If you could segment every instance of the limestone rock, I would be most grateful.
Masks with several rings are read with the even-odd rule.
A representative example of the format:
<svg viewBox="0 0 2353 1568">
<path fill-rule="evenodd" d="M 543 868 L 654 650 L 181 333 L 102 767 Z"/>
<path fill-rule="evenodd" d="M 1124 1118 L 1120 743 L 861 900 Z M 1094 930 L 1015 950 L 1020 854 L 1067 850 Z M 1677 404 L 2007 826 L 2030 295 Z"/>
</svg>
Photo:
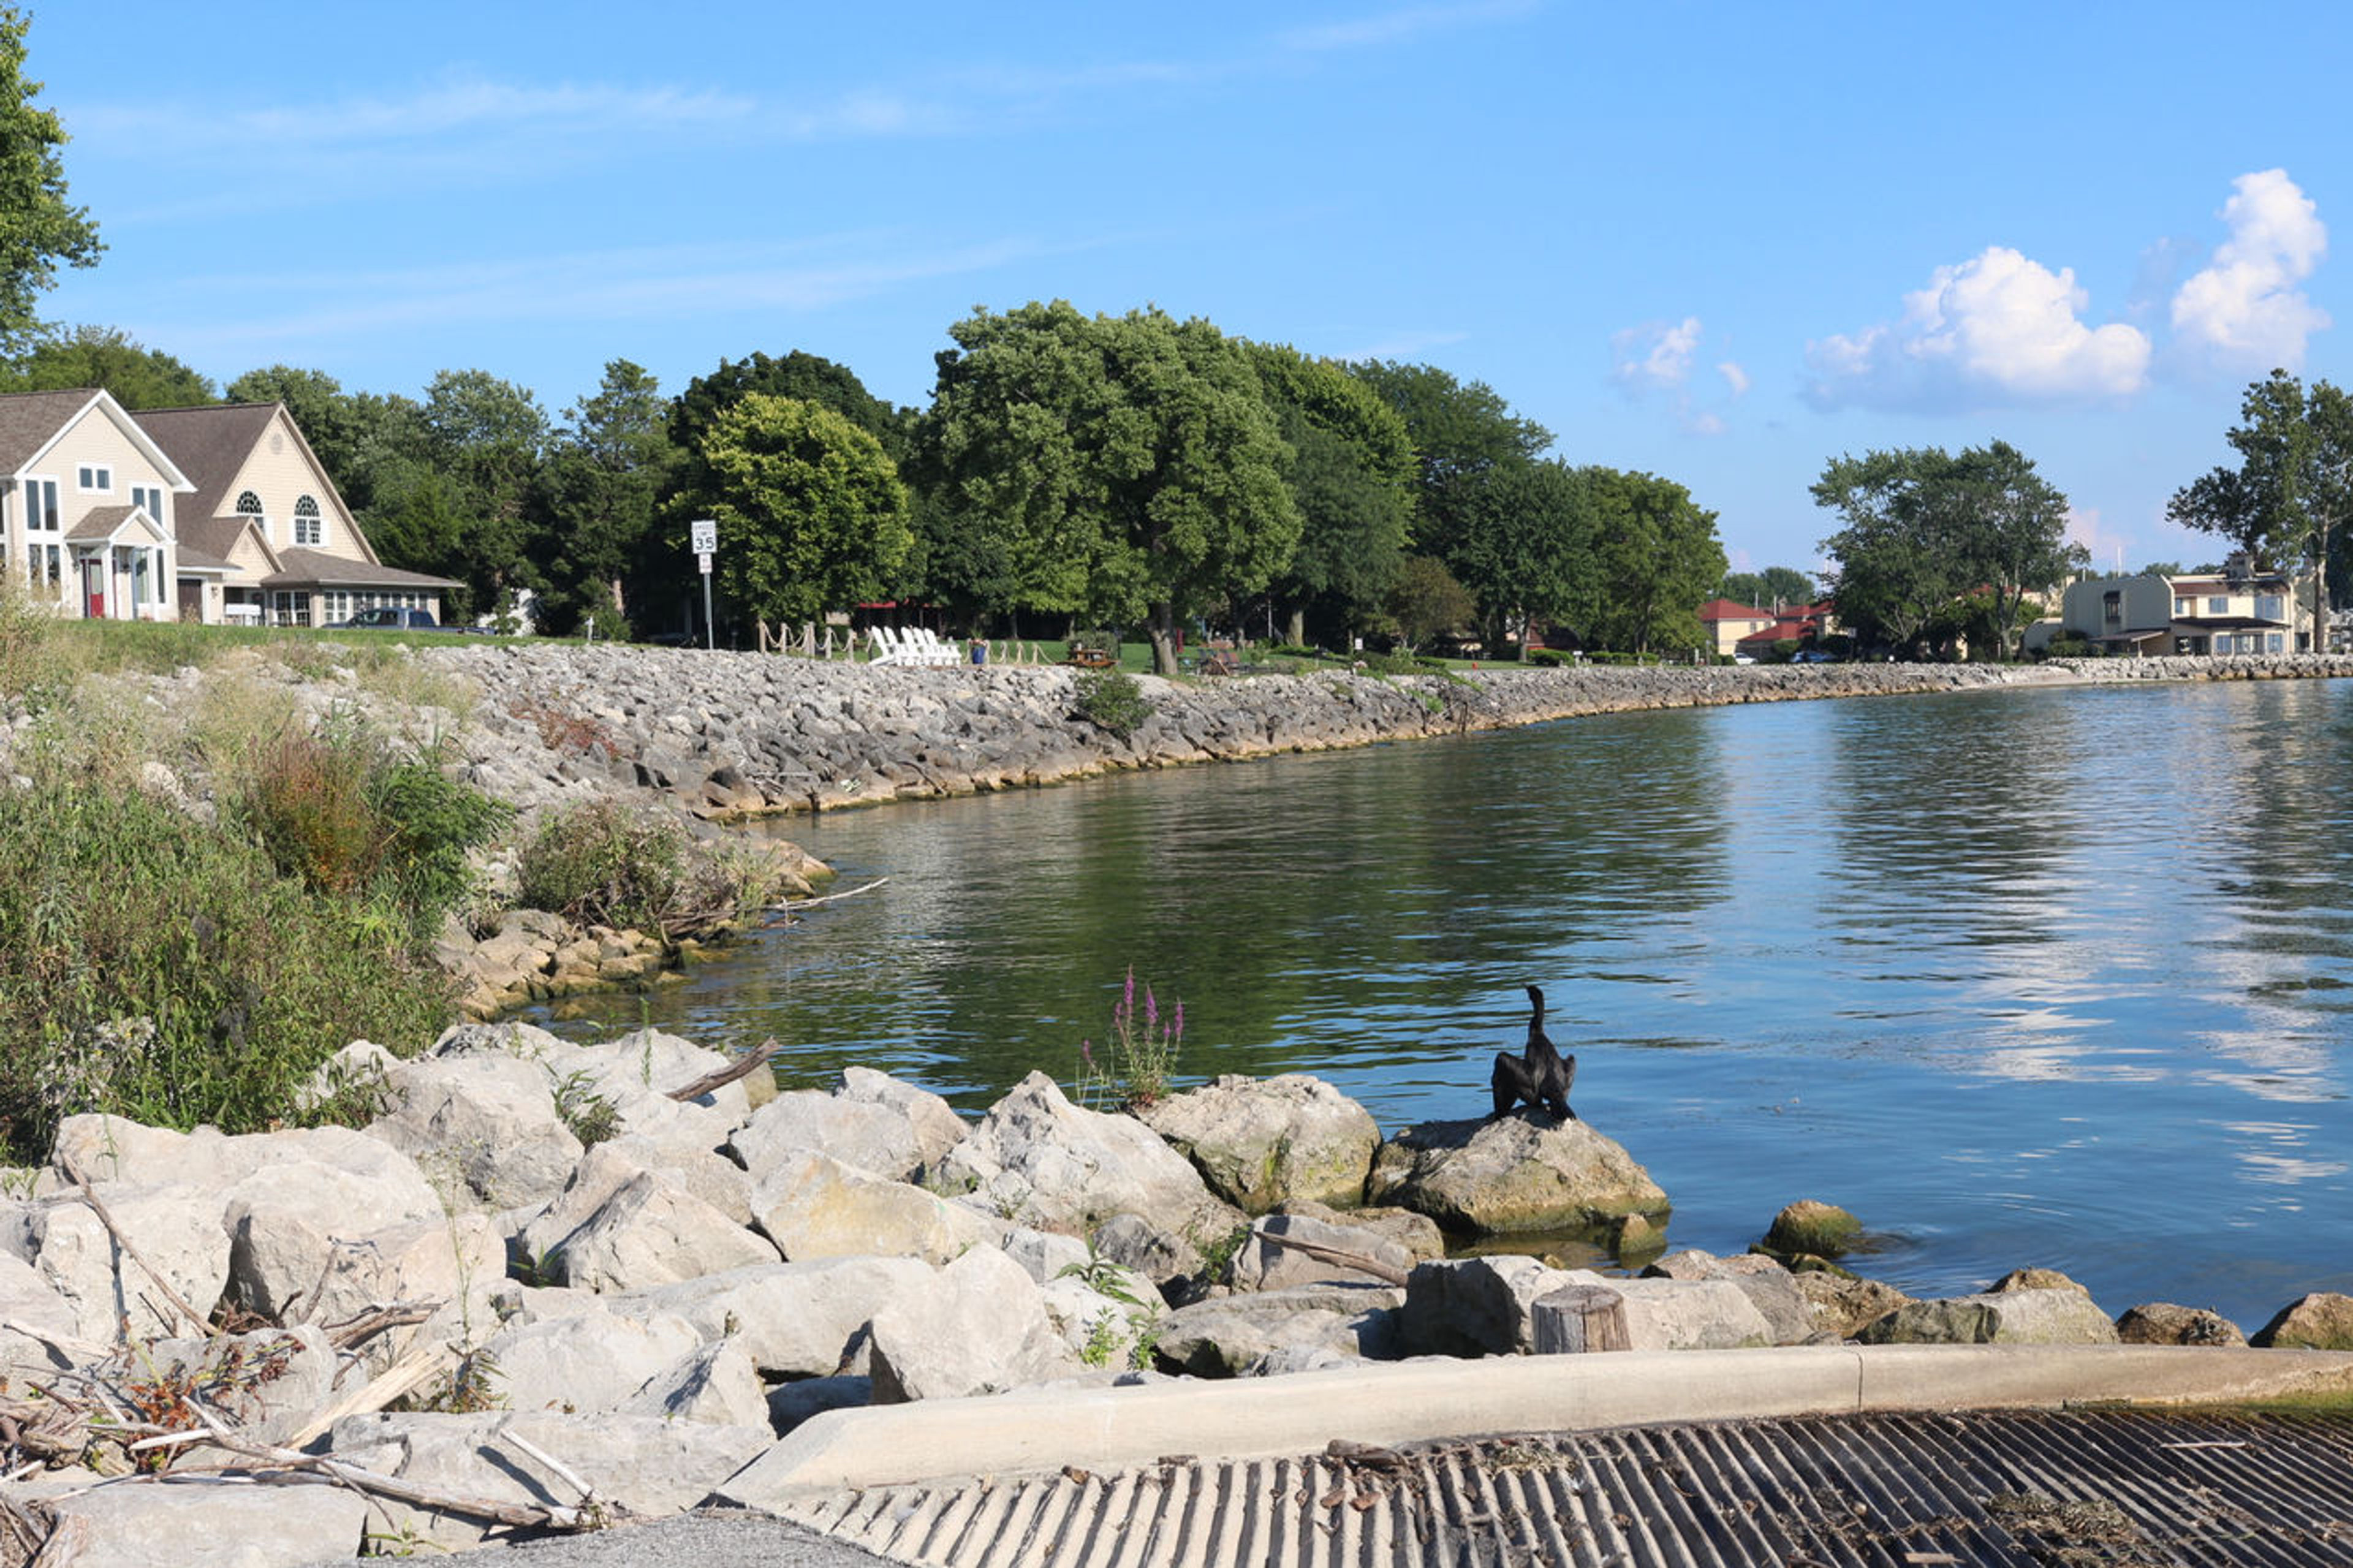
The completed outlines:
<svg viewBox="0 0 2353 1568">
<path fill-rule="evenodd" d="M 340 1361 L 323 1329 L 307 1324 L 206 1338 L 183 1337 L 149 1342 L 141 1352 L 142 1373 L 167 1381 L 187 1379 L 210 1391 L 206 1399 L 244 1438 L 279 1444 L 301 1427 L 332 1397 Z"/>
<path fill-rule="evenodd" d="M 110 1344 L 125 1330 L 133 1340 L 165 1338 L 189 1330 L 157 1293 L 145 1269 L 124 1255 L 106 1227 L 79 1196 L 61 1196 L 36 1204 L 26 1216 L 36 1270 L 74 1311 L 81 1339 Z M 111 1191 L 104 1200 L 113 1219 L 150 1267 L 198 1314 L 209 1314 L 223 1294 L 228 1277 L 230 1240 L 221 1225 L 219 1196 L 185 1185 Z"/>
<path fill-rule="evenodd" d="M 1795 1255 L 1834 1258 L 1844 1253 L 1862 1234 L 1862 1224 L 1848 1211 L 1817 1200 L 1806 1199 L 1786 1205 L 1776 1216 L 1762 1244 L 1767 1252 L 1785 1261 Z"/>
<path fill-rule="evenodd" d="M 1373 1233 L 1405 1248 L 1418 1262 L 1435 1259 L 1446 1256 L 1445 1234 L 1433 1219 L 1401 1206 L 1383 1205 L 1337 1207 L 1308 1200 L 1290 1200 L 1277 1206 L 1273 1213 L 1294 1215 Z"/>
<path fill-rule="evenodd" d="M 1279 1290 L 1288 1287 L 1333 1280 L 1383 1283 L 1383 1275 L 1338 1261 L 1335 1254 L 1363 1257 L 1398 1275 L 1409 1273 L 1419 1260 L 1408 1247 L 1376 1232 L 1294 1214 L 1270 1214 L 1254 1222 L 1249 1240 L 1234 1255 L 1230 1277 L 1235 1289 L 1248 1291 Z M 1304 1242 L 1319 1249 L 1314 1253 L 1282 1244 L 1287 1240 Z"/>
<path fill-rule="evenodd" d="M 860 1257 L 759 1265 L 609 1297 L 611 1310 L 627 1316 L 673 1313 L 689 1321 L 705 1342 L 733 1337 L 766 1376 L 802 1378 L 835 1373 L 862 1326 L 894 1300 L 919 1296 L 931 1290 L 937 1270 L 916 1258 Z"/>
<path fill-rule="evenodd" d="M 655 1374 L 620 1408 L 621 1414 L 655 1415 L 666 1420 L 723 1426 L 754 1426 L 768 1422 L 768 1405 L 763 1383 L 752 1358 L 733 1340 L 701 1346 Z"/>
<path fill-rule="evenodd" d="M 1397 1315 L 1404 1292 L 1381 1285 L 1325 1285 L 1214 1298 L 1175 1310 L 1162 1321 L 1156 1349 L 1159 1359 L 1196 1376 L 1233 1377 L 1282 1352 L 1329 1351 L 1349 1357 L 1395 1354 Z"/>
<path fill-rule="evenodd" d="M 685 1319 L 669 1314 L 622 1315 L 600 1305 L 594 1310 L 533 1318 L 531 1321 L 503 1326 L 482 1344 L 496 1369 L 494 1390 L 512 1410 L 588 1414 L 621 1410 L 654 1379 L 703 1347 L 702 1337 Z"/>
<path fill-rule="evenodd" d="M 943 1268 L 930 1289 L 892 1300 L 875 1314 L 869 1330 L 874 1403 L 879 1405 L 996 1392 L 1061 1375 L 1077 1368 L 1049 1318 L 1040 1289 L 1012 1260 L 992 1248 L 979 1247 Z"/>
<path fill-rule="evenodd" d="M 560 1192 L 584 1151 L 581 1142 L 558 1113 L 557 1095 L 562 1084 L 543 1064 L 500 1052 L 470 1050 L 406 1063 L 394 1079 L 397 1108 L 370 1124 L 365 1131 L 417 1160 L 447 1166 L 478 1202 L 495 1208 L 550 1200 Z"/>
<path fill-rule="evenodd" d="M 520 1233 L 522 1260 L 536 1269 L 628 1181 L 647 1174 L 670 1193 L 695 1199 L 743 1227 L 753 1224 L 748 1179 L 732 1162 L 710 1151 L 679 1151 L 638 1134 L 626 1134 L 591 1147 L 575 1168 L 562 1193 Z"/>
<path fill-rule="evenodd" d="M 521 1447 L 503 1439 L 511 1432 L 560 1459 L 604 1498 L 639 1516 L 661 1517 L 692 1509 L 730 1476 L 773 1444 L 767 1425 L 730 1426 L 609 1414 L 574 1415 L 545 1412 L 507 1412 L 475 1415 L 375 1415 L 349 1417 L 334 1426 L 331 1446 L 337 1457 L 436 1492 L 523 1504 L 576 1505 L 578 1494 Z M 382 1500 L 385 1529 L 453 1550 L 479 1544 L 504 1529 L 477 1519 Z"/>
<path fill-rule="evenodd" d="M 1669 1206 L 1666 1195 L 1623 1148 L 1580 1120 L 1558 1123 L 1514 1114 L 1498 1120 L 1431 1122 L 1407 1129 L 1381 1147 L 1366 1187 L 1369 1202 L 1399 1204 L 1428 1215 L 1448 1229 L 1484 1234 L 1565 1230 L 1600 1226 L 1625 1215 L 1663 1215 Z"/>
<path fill-rule="evenodd" d="M 845 1068 L 834 1091 L 799 1090 L 777 1094 L 734 1133 L 729 1145 L 735 1157 L 757 1180 L 790 1152 L 817 1151 L 871 1173 L 899 1181 L 920 1181 L 965 1134 L 965 1125 L 944 1099 L 866 1068 Z"/>
<path fill-rule="evenodd" d="M 1291 1199 L 1350 1205 L 1360 1200 L 1380 1134 L 1369 1112 L 1328 1084 L 1307 1074 L 1288 1074 L 1263 1079 L 1227 1074 L 1198 1089 L 1163 1099 L 1135 1113 L 1139 1119 L 1189 1159 L 1216 1194 L 1248 1213 L 1261 1214 Z"/>
<path fill-rule="evenodd" d="M 2088 1296 L 2090 1292 L 2087 1289 L 2060 1271 L 2040 1268 L 2024 1268 L 2011 1270 L 1989 1287 L 1989 1291 L 1997 1293 L 2025 1289 L 2072 1289 Z"/>
<path fill-rule="evenodd" d="M 82 1321 L 75 1308 L 33 1264 L 9 1252 L 0 1252 L 0 1374 L 15 1381 L 27 1374 L 46 1375 L 96 1357 L 69 1353 L 69 1347 L 81 1339 Z"/>
<path fill-rule="evenodd" d="M 1144 1124 L 1127 1116 L 1094 1112 L 1073 1105 L 1044 1073 L 1032 1072 L 996 1104 L 972 1132 L 940 1162 L 945 1183 L 971 1188 L 964 1202 L 1038 1227 L 1088 1233 L 1117 1215 L 1137 1215 L 1161 1232 L 1189 1239 L 1224 1235 L 1242 1221 L 1240 1213 L 1212 1195 L 1193 1166 Z"/>
<path fill-rule="evenodd" d="M 1532 1258 L 1515 1254 L 1425 1262 L 1409 1274 L 1400 1328 L 1403 1353 L 1432 1353 L 1459 1356 L 1527 1353 L 1534 1349 L 1533 1306 L 1539 1298 L 1562 1286 L 1587 1282 L 1592 1276 L 1551 1268 Z"/>
<path fill-rule="evenodd" d="M 1574 1270 L 1580 1283 L 1604 1286 L 1623 1299 L 1630 1347 L 1634 1350 L 1717 1350 L 1763 1347 L 1777 1342 L 1775 1329 L 1736 1279 L 1721 1276 L 1699 1280 L 1656 1279 L 1609 1279 Z"/>
<path fill-rule="evenodd" d="M 641 1173 L 626 1182 L 558 1246 L 551 1262 L 555 1281 L 576 1288 L 610 1291 L 662 1284 L 778 1259 L 775 1246 L 704 1203 L 665 1184 L 652 1173 Z"/>
<path fill-rule="evenodd" d="M 2353 1297 L 2331 1292 L 2317 1292 L 2306 1295 L 2284 1308 L 2250 1340 L 2253 1345 L 2263 1347 L 2353 1350 Z"/>
<path fill-rule="evenodd" d="M 1863 1328 L 1856 1337 L 1867 1343 L 1964 1343 L 2094 1344 L 2117 1342 L 2117 1329 L 2087 1295 L 2075 1289 L 2026 1289 L 1907 1303 Z"/>
<path fill-rule="evenodd" d="M 1865 1328 L 1910 1302 L 1912 1299 L 1894 1287 L 1850 1275 L 1821 1270 L 1795 1272 L 1790 1278 L 1806 1302 L 1815 1331 L 1844 1340 L 1857 1337 Z"/>
<path fill-rule="evenodd" d="M 59 1528 L 82 1542 L 67 1559 L 78 1568 L 155 1568 L 165 1562 L 176 1568 L 300 1568 L 303 1564 L 353 1559 L 361 1550 L 371 1521 L 369 1501 L 360 1493 L 329 1486 L 259 1487 L 186 1487 L 124 1482 L 92 1487 L 51 1503 Z"/>
<path fill-rule="evenodd" d="M 754 1221 L 789 1260 L 867 1255 L 917 1258 L 942 1265 L 971 1247 L 992 1246 L 1003 1226 L 973 1209 L 945 1200 L 922 1187 L 873 1175 L 811 1149 L 785 1153 L 753 1190 Z"/>
<path fill-rule="evenodd" d="M 2146 1303 L 2130 1308 L 2116 1321 L 2119 1340 L 2127 1344 L 2244 1346 L 2248 1340 L 2236 1325 L 2212 1310 L 2164 1303 Z"/>
</svg>

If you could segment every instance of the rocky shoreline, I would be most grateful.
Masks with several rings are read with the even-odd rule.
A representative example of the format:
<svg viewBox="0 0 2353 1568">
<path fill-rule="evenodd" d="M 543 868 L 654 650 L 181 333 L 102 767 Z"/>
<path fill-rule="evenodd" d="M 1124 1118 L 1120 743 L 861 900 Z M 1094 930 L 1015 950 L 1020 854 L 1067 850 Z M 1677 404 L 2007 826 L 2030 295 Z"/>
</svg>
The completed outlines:
<svg viewBox="0 0 2353 1568">
<path fill-rule="evenodd" d="M 1805 666 L 1509 668 L 1445 676 L 1378 677 L 1335 665 L 1300 673 L 1206 681 L 1136 678 L 1152 712 L 1130 735 L 1117 734 L 1082 717 L 1075 672 L 1054 665 L 886 668 L 779 657 L 610 647 L 522 645 L 425 648 L 417 657 L 470 679 L 482 696 L 464 748 L 478 784 L 526 807 L 581 788 L 653 791 L 715 821 L 1044 785 L 1117 771 L 1222 762 L 1447 736 L 1594 714 L 1672 708 L 2077 684 L 2353 677 L 2353 655 L 2053 661 L 2037 666 L 1831 664 Z"/>
<path fill-rule="evenodd" d="M 27 1552 L 63 1538 L 100 1562 L 161 1562 L 186 1539 L 236 1539 L 243 1563 L 293 1565 L 377 1546 L 443 1550 L 691 1510 L 824 1412 L 1036 1387 L 1117 1387 L 1201 1377 L 1268 1376 L 1390 1360 L 1834 1343 L 2241 1344 L 2237 1328 L 2197 1309 L 2145 1303 L 2113 1320 L 2063 1276 L 2025 1268 L 1969 1297 L 1916 1302 L 1804 1249 L 1838 1246 L 1853 1223 L 1820 1205 L 1792 1205 L 1752 1256 L 1674 1252 L 1621 1278 L 1509 1252 L 1450 1258 L 1465 1227 L 1653 1237 L 1669 1202 L 1630 1154 L 1588 1124 L 1534 1115 L 1381 1131 L 1363 1109 L 1314 1078 L 1223 1079 L 1132 1113 L 1087 1110 L 1035 1073 L 971 1122 L 925 1091 L 853 1068 L 833 1090 L 781 1093 L 713 1053 L 650 1030 L 586 1047 L 520 1025 L 461 1026 L 413 1062 L 354 1041 L 313 1084 L 360 1124 L 227 1137 L 80 1115 L 64 1123 L 46 1167 L 12 1175 L 0 1200 L 0 1522 Z M 2311 1296 L 2283 1310 L 2253 1343 L 2329 1348 L 2353 1343 L 2353 1300 Z"/>
</svg>

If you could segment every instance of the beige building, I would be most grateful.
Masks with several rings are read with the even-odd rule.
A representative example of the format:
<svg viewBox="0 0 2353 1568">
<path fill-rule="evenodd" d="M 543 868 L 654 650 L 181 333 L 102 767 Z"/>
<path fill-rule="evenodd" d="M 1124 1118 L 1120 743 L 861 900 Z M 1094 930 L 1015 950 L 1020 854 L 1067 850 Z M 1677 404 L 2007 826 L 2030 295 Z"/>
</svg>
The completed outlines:
<svg viewBox="0 0 2353 1568">
<path fill-rule="evenodd" d="M 377 604 L 420 607 L 439 615 L 443 593 L 453 581 L 383 565 L 283 405 L 234 405 L 129 414 L 103 390 L 0 395 L 0 573 L 14 574 L 38 598 L 76 617 L 319 626 Z"/>
<path fill-rule="evenodd" d="M 322 626 L 343 620 L 358 610 L 382 605 L 422 608 L 440 618 L 443 594 L 454 581 L 383 565 L 283 404 L 252 404 L 143 411 L 132 416 L 185 470 L 194 492 L 179 503 L 181 596 L 201 600 L 201 620 L 288 626 Z"/>
<path fill-rule="evenodd" d="M 84 391 L 0 395 L 0 569 L 25 584 L 33 595 L 74 616 L 159 620 L 179 618 L 175 503 L 195 488 L 161 446 L 104 392 Z"/>
<path fill-rule="evenodd" d="M 2273 654 L 2308 651 L 2312 647 L 2309 595 L 2284 574 L 2255 571 L 2235 554 L 2221 571 L 2165 577 L 2152 575 L 2078 581 L 2065 589 L 2060 616 L 2029 628 L 2027 651 L 2040 651 L 2059 636 L 2074 635 L 2111 651 L 2137 656 Z"/>
</svg>

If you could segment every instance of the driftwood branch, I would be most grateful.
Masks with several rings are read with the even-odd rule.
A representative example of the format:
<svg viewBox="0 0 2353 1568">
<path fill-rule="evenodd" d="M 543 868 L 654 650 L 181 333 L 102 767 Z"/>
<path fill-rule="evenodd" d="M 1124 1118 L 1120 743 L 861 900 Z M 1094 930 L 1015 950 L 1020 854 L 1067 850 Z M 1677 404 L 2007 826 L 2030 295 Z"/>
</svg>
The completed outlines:
<svg viewBox="0 0 2353 1568">
<path fill-rule="evenodd" d="M 759 1047 L 744 1054 L 725 1068 L 715 1070 L 668 1093 L 667 1098 L 676 1101 L 691 1101 L 726 1085 L 748 1077 L 768 1064 L 783 1047 L 771 1036 Z"/>
<path fill-rule="evenodd" d="M 581 1507 L 522 1504 L 441 1492 L 335 1459 L 332 1455 L 313 1456 L 234 1436 L 216 1431 L 170 1434 L 155 1443 L 202 1441 L 242 1458 L 263 1461 L 286 1471 L 315 1475 L 363 1492 L 431 1510 L 459 1514 L 516 1527 L 576 1531 L 600 1529 L 615 1521 L 613 1504 L 595 1503 Z"/>
<path fill-rule="evenodd" d="M 1253 1233 L 1260 1240 L 1296 1251 L 1322 1261 L 1355 1269 L 1392 1285 L 1405 1286 L 1409 1279 L 1407 1272 L 1368 1256 L 1271 1231 L 1261 1229 Z"/>
<path fill-rule="evenodd" d="M 892 879 L 884 877 L 840 892 L 794 901 L 786 904 L 767 906 L 768 913 L 790 913 L 857 896 L 884 885 Z"/>
<path fill-rule="evenodd" d="M 330 1345 L 338 1350 L 349 1350 L 390 1329 L 426 1321 L 443 1304 L 438 1302 L 395 1303 L 372 1309 L 337 1324 L 327 1326 L 325 1331 Z"/>
<path fill-rule="evenodd" d="M 79 1187 L 80 1195 L 123 1253 L 144 1271 L 166 1300 L 198 1333 L 209 1337 L 216 1336 L 220 1331 L 189 1304 L 154 1266 L 134 1246 L 97 1195 L 90 1183 L 60 1151 L 58 1158 L 62 1173 Z"/>
</svg>

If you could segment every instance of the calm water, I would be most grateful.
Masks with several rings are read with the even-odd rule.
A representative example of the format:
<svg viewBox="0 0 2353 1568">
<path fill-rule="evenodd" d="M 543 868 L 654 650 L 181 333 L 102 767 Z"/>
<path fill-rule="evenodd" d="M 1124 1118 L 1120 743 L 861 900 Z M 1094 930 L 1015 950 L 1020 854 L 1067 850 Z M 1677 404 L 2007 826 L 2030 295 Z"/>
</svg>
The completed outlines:
<svg viewBox="0 0 2353 1568">
<path fill-rule="evenodd" d="M 2292 682 L 1797 703 L 1577 720 L 1522 731 L 794 821 L 780 827 L 857 882 L 888 875 L 888 887 L 810 914 L 649 1002 L 654 1022 L 715 1043 L 776 1035 L 786 1083 L 818 1083 L 853 1058 L 912 1078 L 975 1111 L 1032 1067 L 1071 1083 L 1081 1038 L 1101 1039 L 1124 968 L 1187 1008 L 1182 1073 L 1314 1071 L 1366 1104 L 1384 1126 L 1480 1113 L 1492 1053 L 1518 1042 L 1530 980 L 1551 994 L 1555 1037 L 1578 1053 L 1577 1108 L 1647 1165 L 1673 1200 L 1672 1244 L 1740 1250 L 1788 1199 L 1813 1195 L 1852 1207 L 1884 1241 L 1865 1269 L 1921 1293 L 1961 1292 L 2020 1264 L 2065 1268 L 2113 1310 L 2150 1299 L 2216 1307 L 2251 1330 L 2306 1289 L 2353 1290 L 2353 682 Z M 629 997 L 560 1026 L 581 1033 L 636 1025 L 642 1003 Z"/>
</svg>

